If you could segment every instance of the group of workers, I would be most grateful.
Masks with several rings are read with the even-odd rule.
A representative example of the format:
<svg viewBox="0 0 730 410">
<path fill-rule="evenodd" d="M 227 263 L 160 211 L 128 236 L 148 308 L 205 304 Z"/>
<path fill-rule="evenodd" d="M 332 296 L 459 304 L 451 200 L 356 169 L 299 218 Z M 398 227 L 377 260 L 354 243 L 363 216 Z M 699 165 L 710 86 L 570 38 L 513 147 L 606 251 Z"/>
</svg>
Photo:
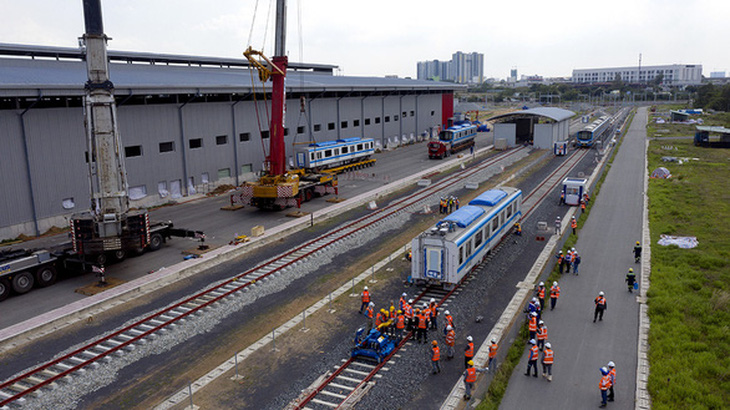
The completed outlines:
<svg viewBox="0 0 730 410">
<path fill-rule="evenodd" d="M 561 249 L 555 256 L 557 260 L 558 269 L 560 274 L 562 275 L 564 271 L 569 274 L 572 268 L 575 275 L 578 275 L 578 269 L 581 262 L 581 259 L 575 247 L 573 247 L 564 254 Z"/>
<path fill-rule="evenodd" d="M 439 214 L 447 214 L 459 209 L 459 198 L 452 196 L 442 197 L 441 196 L 439 206 Z"/>
</svg>

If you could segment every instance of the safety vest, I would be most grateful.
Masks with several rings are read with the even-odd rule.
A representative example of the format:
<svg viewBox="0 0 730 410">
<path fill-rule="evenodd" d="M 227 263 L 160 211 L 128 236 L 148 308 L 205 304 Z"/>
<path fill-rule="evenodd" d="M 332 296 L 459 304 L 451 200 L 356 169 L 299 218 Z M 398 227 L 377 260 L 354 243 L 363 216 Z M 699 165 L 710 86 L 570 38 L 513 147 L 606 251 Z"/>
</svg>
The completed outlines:
<svg viewBox="0 0 730 410">
<path fill-rule="evenodd" d="M 601 378 L 599 385 L 600 390 L 608 390 L 611 384 L 610 378 L 609 374 L 605 375 Z"/>
<path fill-rule="evenodd" d="M 399 304 L 400 310 L 405 310 L 405 306 L 407 305 L 407 302 L 402 296 L 399 301 Z"/>
<path fill-rule="evenodd" d="M 403 329 L 405 326 L 405 317 L 401 314 L 400 313 L 397 317 L 396 322 L 396 328 L 399 329 Z"/>
<path fill-rule="evenodd" d="M 396 314 L 396 310 L 394 306 L 392 304 L 391 306 L 388 313 L 390 318 L 395 318 Z"/>
<path fill-rule="evenodd" d="M 445 342 L 448 346 L 452 346 L 452 348 L 455 344 L 455 333 L 453 329 L 448 331 L 445 337 Z"/>
<path fill-rule="evenodd" d="M 496 357 L 497 352 L 498 348 L 498 344 L 494 343 L 490 345 L 489 350 L 489 358 L 493 358 Z"/>
<path fill-rule="evenodd" d="M 528 361 L 536 361 L 538 358 L 538 348 L 536 345 L 532 345 L 529 352 Z"/>
<path fill-rule="evenodd" d="M 453 317 L 450 315 L 446 315 L 445 318 L 447 327 L 449 325 L 453 327 L 451 328 L 454 328 L 453 321 Z"/>
<path fill-rule="evenodd" d="M 553 351 L 549 349 L 546 348 L 543 353 L 543 361 L 541 361 L 545 364 L 553 364 L 554 360 Z"/>
<path fill-rule="evenodd" d="M 369 303 L 370 301 L 370 296 L 369 291 L 366 290 L 362 292 L 362 303 Z"/>
<path fill-rule="evenodd" d="M 383 323 L 384 319 L 382 313 L 380 312 L 378 312 L 376 316 L 375 325 L 376 327 Z"/>
<path fill-rule="evenodd" d="M 538 333 L 537 336 L 538 340 L 547 340 L 548 336 L 547 327 L 543 326 L 542 327 L 538 329 Z"/>
<path fill-rule="evenodd" d="M 430 316 L 432 318 L 433 318 L 437 317 L 438 313 L 436 304 L 435 302 L 431 304 L 429 308 Z"/>
<path fill-rule="evenodd" d="M 422 310 L 422 314 L 427 318 L 430 318 L 431 314 L 431 309 L 427 307 L 428 308 L 426 308 Z"/>
<path fill-rule="evenodd" d="M 580 207 L 581 205 L 581 210 L 583 210 L 584 211 L 586 207 L 585 202 L 586 201 L 581 201 Z"/>
<path fill-rule="evenodd" d="M 569 251 L 566 256 L 565 258 L 568 263 L 570 263 L 572 260 L 573 255 L 572 252 Z"/>
<path fill-rule="evenodd" d="M 405 316 L 409 319 L 412 319 L 413 317 L 413 311 L 412 306 L 406 303 L 405 305 L 404 312 Z"/>
<path fill-rule="evenodd" d="M 558 254 L 557 256 L 558 262 L 558 264 L 561 264 L 563 260 L 564 256 L 562 254 Z"/>
<path fill-rule="evenodd" d="M 537 321 L 536 317 L 532 316 L 531 317 L 529 321 L 529 331 L 532 332 L 536 332 L 537 330 Z"/>
<path fill-rule="evenodd" d="M 597 307 L 600 306 L 601 308 L 605 308 L 606 302 L 606 301 L 605 297 L 601 296 L 597 296 L 595 300 L 595 303 Z"/>
<path fill-rule="evenodd" d="M 366 309 L 366 316 L 371 319 L 373 318 L 373 308 L 369 306 Z"/>
<path fill-rule="evenodd" d="M 559 298 L 560 293 L 560 289 L 559 286 L 552 286 L 551 288 L 550 297 L 555 299 Z"/>
<path fill-rule="evenodd" d="M 465 351 L 465 356 L 469 358 L 473 357 L 474 355 L 474 346 L 473 342 L 469 342 Z"/>
<path fill-rule="evenodd" d="M 571 219 L 571 228 L 576 228 L 577 226 L 577 221 L 575 219 Z"/>
<path fill-rule="evenodd" d="M 545 297 L 545 287 L 539 287 L 538 292 L 538 296 L 540 299 L 544 299 Z"/>
<path fill-rule="evenodd" d="M 609 372 L 609 378 L 612 386 L 615 384 L 616 372 L 615 368 L 611 368 Z"/>
<path fill-rule="evenodd" d="M 466 369 L 466 376 L 465 381 L 468 383 L 474 383 L 476 380 L 476 375 L 477 373 L 475 368 L 474 367 L 470 367 Z"/>
<path fill-rule="evenodd" d="M 432 349 L 432 361 L 439 361 L 440 359 L 440 351 L 438 346 L 434 346 Z"/>
<path fill-rule="evenodd" d="M 422 313 L 417 316 L 418 318 L 418 328 L 421 329 L 426 329 L 427 327 L 426 316 Z"/>
</svg>

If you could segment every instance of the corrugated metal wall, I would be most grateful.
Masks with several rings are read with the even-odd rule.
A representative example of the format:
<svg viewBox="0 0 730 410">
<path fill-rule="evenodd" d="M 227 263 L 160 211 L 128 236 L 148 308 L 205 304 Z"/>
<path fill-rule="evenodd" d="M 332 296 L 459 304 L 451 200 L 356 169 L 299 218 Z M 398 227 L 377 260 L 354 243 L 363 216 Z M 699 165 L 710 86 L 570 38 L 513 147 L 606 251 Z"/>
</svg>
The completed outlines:
<svg viewBox="0 0 730 410">
<path fill-rule="evenodd" d="M 219 181 L 219 175 L 230 169 L 230 183 L 245 170 L 260 171 L 264 160 L 259 124 L 253 102 L 199 102 L 194 100 L 185 105 L 123 105 L 118 107 L 119 129 L 124 147 L 141 146 L 141 155 L 125 159 L 130 187 L 146 187 L 147 197 L 135 205 L 150 205 L 167 202 L 169 198 L 160 198 L 157 185 L 164 181 L 169 192 L 173 181 L 180 181 L 185 194 L 185 170 L 200 189 L 203 174 L 207 174 L 211 190 Z M 292 141 L 302 142 L 309 140 L 309 127 L 320 126 L 312 135 L 318 141 L 361 136 L 378 140 L 389 137 L 422 133 L 439 124 L 441 113 L 441 94 L 424 94 L 419 96 L 405 95 L 333 98 L 329 97 L 314 98 L 307 102 L 310 112 L 300 115 L 300 99 L 288 99 L 286 123 L 289 132 L 286 138 L 287 158 L 292 155 Z M 37 219 L 56 217 L 86 210 L 89 206 L 88 169 L 85 161 L 86 143 L 82 107 L 64 108 L 30 109 L 24 117 Z M 3 149 L 0 171 L 0 238 L 9 237 L 11 230 L 7 228 L 34 221 L 19 111 L 1 111 L 0 116 L 0 139 Z M 268 130 L 268 118 L 263 102 L 259 102 L 259 116 L 262 129 Z M 63 199 L 74 198 L 74 209 L 63 209 Z M 172 152 L 160 152 L 160 143 L 172 142 Z M 190 148 L 190 139 L 202 139 L 202 148 Z M 240 134 L 249 135 L 248 141 L 241 141 Z M 297 134 L 297 127 L 304 127 L 304 133 Z M 264 142 L 268 152 L 268 138 Z"/>
</svg>

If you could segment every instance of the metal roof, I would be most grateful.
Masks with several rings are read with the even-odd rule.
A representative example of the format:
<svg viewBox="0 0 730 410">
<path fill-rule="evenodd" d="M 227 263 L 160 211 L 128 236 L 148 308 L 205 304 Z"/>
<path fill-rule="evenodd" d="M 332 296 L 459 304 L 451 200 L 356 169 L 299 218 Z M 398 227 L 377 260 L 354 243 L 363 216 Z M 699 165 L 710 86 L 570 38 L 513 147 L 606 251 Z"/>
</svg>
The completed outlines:
<svg viewBox="0 0 730 410">
<path fill-rule="evenodd" d="M 713 132 L 717 133 L 726 134 L 730 134 L 730 129 L 720 126 L 696 126 L 696 129 L 699 131 Z"/>
<path fill-rule="evenodd" d="M 254 89 L 261 91 L 262 85 L 256 72 L 241 66 L 192 65 L 170 62 L 159 64 L 154 61 L 110 63 L 110 77 L 115 87 L 116 94 L 233 93 L 249 93 Z M 0 58 L 0 96 L 18 97 L 35 96 L 42 92 L 44 96 L 68 96 L 83 95 L 87 76 L 85 62 L 77 59 L 67 60 L 34 58 L 20 57 Z M 316 71 L 291 71 L 287 73 L 287 92 L 298 92 L 417 91 L 452 91 L 463 87 L 457 84 L 397 78 L 338 76 Z M 271 86 L 270 82 L 265 85 L 267 89 Z"/>
<path fill-rule="evenodd" d="M 540 116 L 549 118 L 557 122 L 563 121 L 575 116 L 575 113 L 571 111 L 555 107 L 538 107 L 525 110 L 521 110 L 494 116 L 488 119 L 488 121 L 492 121 L 514 117 L 529 116 Z"/>
</svg>

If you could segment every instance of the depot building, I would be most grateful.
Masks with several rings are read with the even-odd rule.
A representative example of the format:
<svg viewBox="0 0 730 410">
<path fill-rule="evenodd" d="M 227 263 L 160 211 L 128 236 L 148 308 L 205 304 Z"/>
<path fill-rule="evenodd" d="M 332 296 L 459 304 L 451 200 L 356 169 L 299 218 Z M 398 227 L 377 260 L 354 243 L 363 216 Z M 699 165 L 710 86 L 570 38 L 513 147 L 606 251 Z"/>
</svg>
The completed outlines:
<svg viewBox="0 0 730 410">
<path fill-rule="evenodd" d="M 237 185 L 256 178 L 262 169 L 269 143 L 270 82 L 262 84 L 247 60 L 109 51 L 110 71 L 117 107 L 118 125 L 133 207 L 152 206 L 206 193 L 223 184 Z M 89 209 L 89 163 L 83 105 L 87 76 L 83 49 L 0 44 L 0 130 L 4 156 L 0 164 L 0 239 L 13 238 L 20 234 L 37 235 L 54 226 L 67 227 L 67 216 Z M 290 63 L 286 86 L 285 144 L 288 158 L 293 155 L 293 144 L 356 137 L 375 139 L 378 147 L 389 147 L 436 133 L 437 128 L 453 115 L 453 92 L 463 86 L 447 83 L 393 78 L 337 76 L 333 65 Z"/>
</svg>

